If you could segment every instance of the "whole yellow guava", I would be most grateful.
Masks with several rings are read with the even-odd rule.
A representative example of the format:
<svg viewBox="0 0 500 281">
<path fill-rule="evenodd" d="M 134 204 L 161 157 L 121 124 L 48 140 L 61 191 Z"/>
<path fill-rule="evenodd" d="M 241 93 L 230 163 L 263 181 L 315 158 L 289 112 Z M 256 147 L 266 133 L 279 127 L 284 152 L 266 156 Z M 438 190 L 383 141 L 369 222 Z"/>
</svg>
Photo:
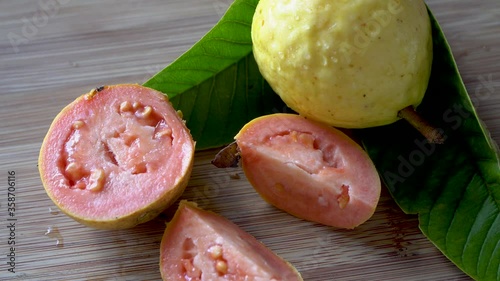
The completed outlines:
<svg viewBox="0 0 500 281">
<path fill-rule="evenodd" d="M 430 21 L 425 3 L 421 0 L 261 0 L 256 9 L 252 24 L 252 36 L 255 58 L 262 74 L 274 90 L 288 106 L 303 116 L 335 126 L 347 128 L 363 128 L 389 124 L 399 120 L 398 112 L 404 108 L 419 105 L 426 91 L 430 75 L 432 62 L 432 35 Z"/>
</svg>

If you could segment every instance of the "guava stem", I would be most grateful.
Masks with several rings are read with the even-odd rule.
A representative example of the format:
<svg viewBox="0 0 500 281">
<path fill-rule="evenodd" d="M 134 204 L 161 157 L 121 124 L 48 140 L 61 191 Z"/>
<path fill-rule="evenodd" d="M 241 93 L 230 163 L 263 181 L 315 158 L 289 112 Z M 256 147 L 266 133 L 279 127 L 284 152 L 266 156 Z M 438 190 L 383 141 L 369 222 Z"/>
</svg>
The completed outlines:
<svg viewBox="0 0 500 281">
<path fill-rule="evenodd" d="M 404 119 L 409 123 L 417 130 L 427 139 L 429 143 L 439 144 L 443 144 L 445 140 L 445 136 L 443 135 L 441 130 L 437 128 L 432 125 L 419 114 L 415 110 L 413 106 L 409 106 L 399 111 L 398 116 Z"/>
<path fill-rule="evenodd" d="M 211 162 L 212 164 L 218 168 L 231 168 L 238 167 L 239 162 L 241 157 L 239 153 L 239 149 L 236 141 L 235 141 L 225 147 L 217 153 L 215 157 Z"/>
</svg>

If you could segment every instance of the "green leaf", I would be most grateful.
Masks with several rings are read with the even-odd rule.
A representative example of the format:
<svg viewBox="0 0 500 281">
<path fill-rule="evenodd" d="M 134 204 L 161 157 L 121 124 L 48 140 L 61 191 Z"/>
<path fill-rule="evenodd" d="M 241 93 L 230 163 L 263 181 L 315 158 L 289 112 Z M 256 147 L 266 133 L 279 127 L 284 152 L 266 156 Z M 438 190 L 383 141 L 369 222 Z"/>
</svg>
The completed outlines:
<svg viewBox="0 0 500 281">
<path fill-rule="evenodd" d="M 442 128 L 447 137 L 445 145 L 430 144 L 412 128 L 403 121 L 387 126 L 357 131 L 394 199 L 405 212 L 419 215 L 421 231 L 453 262 L 466 273 L 477 280 L 500 280 L 500 167 L 496 147 L 478 118 L 459 74 L 449 46 L 438 23 L 429 11 L 432 20 L 434 41 L 434 59 L 431 79 L 425 98 L 418 111 L 434 124 Z M 288 109 L 263 79 L 253 58 L 250 32 L 251 22 L 258 0 L 236 0 L 218 24 L 204 37 L 182 56 L 151 79 L 144 85 L 166 93 L 176 108 L 182 111 L 199 150 L 228 144 L 243 125 L 255 117 Z"/>
<path fill-rule="evenodd" d="M 262 77 L 252 54 L 251 25 L 253 16 L 258 0 L 236 0 L 217 24 L 198 42 L 189 50 L 168 66 L 149 80 L 144 85 L 162 92 L 168 95 L 173 105 L 177 110 L 181 110 L 196 143 L 197 150 L 221 146 L 231 142 L 236 134 L 245 123 L 259 116 L 281 111 L 286 107 Z"/>
<path fill-rule="evenodd" d="M 477 280 L 500 280 L 500 168 L 497 150 L 487 131 L 479 119 L 460 76 L 450 48 L 438 23 L 429 10 L 432 19 L 434 43 L 434 59 L 430 83 L 424 100 L 418 109 L 422 115 L 444 131 L 447 138 L 444 145 L 430 144 L 404 121 L 385 127 L 367 129 L 359 131 L 365 147 L 370 155 L 389 190 L 396 201 L 405 212 L 419 215 L 420 227 L 423 233 L 453 262 L 466 273 Z"/>
</svg>

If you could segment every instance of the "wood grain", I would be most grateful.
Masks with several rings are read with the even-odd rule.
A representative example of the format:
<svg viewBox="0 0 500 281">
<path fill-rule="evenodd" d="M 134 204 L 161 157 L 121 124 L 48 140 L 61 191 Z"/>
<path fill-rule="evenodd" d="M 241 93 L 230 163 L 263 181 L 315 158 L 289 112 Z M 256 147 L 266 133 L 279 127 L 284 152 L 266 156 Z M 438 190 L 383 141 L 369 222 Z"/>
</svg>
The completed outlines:
<svg viewBox="0 0 500 281">
<path fill-rule="evenodd" d="M 227 0 L 141 0 L 135 1 L 17 0 L 0 3 L 0 171 L 0 280 L 161 280 L 158 268 L 159 244 L 166 223 L 175 209 L 174 205 L 153 221 L 130 230 L 104 231 L 87 228 L 76 223 L 58 211 L 43 191 L 37 169 L 38 150 L 53 117 L 67 104 L 90 89 L 103 84 L 128 83 L 142 83 L 185 51 L 216 23 L 231 1 Z M 337 230 L 297 219 L 275 209 L 260 199 L 246 180 L 241 170 L 219 170 L 209 163 L 217 150 L 198 152 L 190 185 L 183 197 L 191 200 L 230 219 L 296 266 L 306 280 L 471 280 L 452 264 L 420 233 L 416 217 L 403 214 L 385 192 L 374 217 L 355 231 Z M 466 86 L 476 103 L 477 110 L 498 143 L 500 138 L 500 7 L 497 0 L 467 1 L 463 0 L 427 0 L 429 5 L 440 22 L 451 45 Z M 8 171 L 16 171 L 16 275 L 7 271 L 6 256 L 9 252 L 8 243 L 6 196 Z"/>
</svg>

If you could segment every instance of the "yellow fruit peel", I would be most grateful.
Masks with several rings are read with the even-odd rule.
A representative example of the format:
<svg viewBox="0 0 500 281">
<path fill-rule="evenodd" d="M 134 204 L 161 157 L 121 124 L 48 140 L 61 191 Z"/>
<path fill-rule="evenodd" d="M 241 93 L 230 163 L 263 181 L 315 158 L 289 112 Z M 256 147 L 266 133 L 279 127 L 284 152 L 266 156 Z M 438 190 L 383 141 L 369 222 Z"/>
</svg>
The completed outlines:
<svg viewBox="0 0 500 281">
<path fill-rule="evenodd" d="M 418 106 L 424 96 L 430 75 L 432 60 L 432 39 L 430 22 L 424 0 L 362 0 L 340 1 L 316 0 L 283 0 L 277 1 L 261 0 L 258 5 L 252 22 L 252 36 L 255 57 L 262 75 L 287 105 L 305 117 L 339 127 L 352 128 L 363 128 L 389 124 L 399 120 L 398 112 L 408 106 Z"/>
</svg>

